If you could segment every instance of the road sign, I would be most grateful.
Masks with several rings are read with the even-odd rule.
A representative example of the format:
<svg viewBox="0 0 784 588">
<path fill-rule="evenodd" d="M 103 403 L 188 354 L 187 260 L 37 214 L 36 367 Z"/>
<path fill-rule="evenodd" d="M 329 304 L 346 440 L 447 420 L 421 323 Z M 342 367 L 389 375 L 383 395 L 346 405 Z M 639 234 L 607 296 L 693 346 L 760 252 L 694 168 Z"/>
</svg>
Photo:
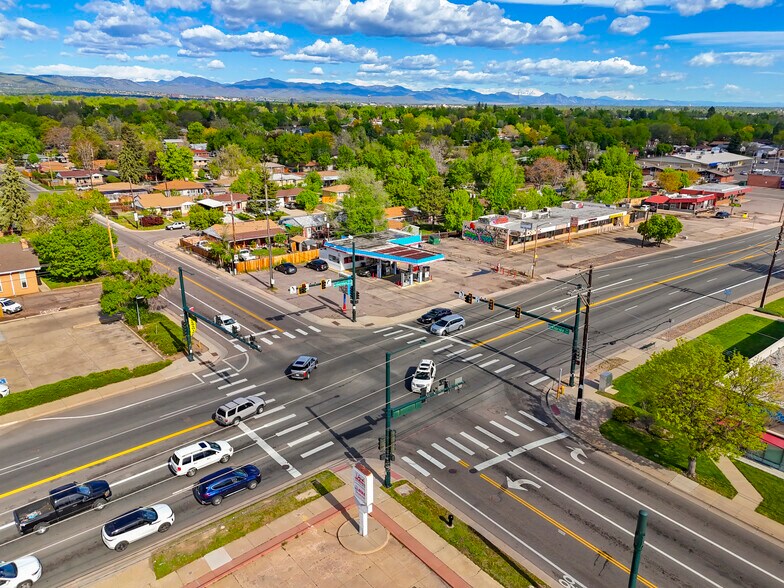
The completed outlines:
<svg viewBox="0 0 784 588">
<path fill-rule="evenodd" d="M 570 334 L 570 329 L 567 327 L 560 325 L 550 323 L 548 326 L 549 329 L 555 331 L 566 334 Z"/>
<path fill-rule="evenodd" d="M 332 287 L 339 287 L 348 285 L 352 282 L 351 278 L 346 278 L 348 279 L 332 280 L 331 283 Z"/>
<path fill-rule="evenodd" d="M 412 412 L 422 407 L 423 401 L 421 398 L 406 403 L 397 407 L 392 407 L 392 418 L 397 418 L 403 416 Z"/>
</svg>

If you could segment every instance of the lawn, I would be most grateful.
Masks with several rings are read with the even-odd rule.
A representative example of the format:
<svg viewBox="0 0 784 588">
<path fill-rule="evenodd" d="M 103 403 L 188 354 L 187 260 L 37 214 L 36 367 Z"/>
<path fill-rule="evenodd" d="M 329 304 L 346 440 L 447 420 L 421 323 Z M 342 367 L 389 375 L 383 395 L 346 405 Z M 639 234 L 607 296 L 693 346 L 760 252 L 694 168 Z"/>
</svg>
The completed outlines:
<svg viewBox="0 0 784 588">
<path fill-rule="evenodd" d="M 445 523 L 446 517 L 449 513 L 446 509 L 406 481 L 398 481 L 389 489 L 381 488 L 451 545 L 462 553 L 500 584 L 505 587 L 546 586 L 543 582 L 501 551 L 470 526 L 455 517 L 451 530 Z M 395 491 L 404 483 L 414 490 L 404 496 Z"/>
<path fill-rule="evenodd" d="M 19 242 L 21 238 L 21 236 L 13 233 L 9 234 L 0 236 L 0 244 L 10 243 L 15 242 Z"/>
<path fill-rule="evenodd" d="M 734 461 L 735 465 L 747 479 L 763 497 L 762 503 L 757 507 L 756 512 L 768 517 L 784 525 L 784 480 L 778 477 L 763 471 L 755 467 L 739 461 Z"/>
<path fill-rule="evenodd" d="M 603 394 L 606 396 L 639 409 L 640 407 L 640 401 L 644 398 L 646 390 L 646 383 L 639 370 L 635 369 L 620 376 L 614 380 L 612 385 L 618 392 L 615 394 Z"/>
<path fill-rule="evenodd" d="M 663 439 L 649 435 L 644 431 L 637 429 L 611 419 L 600 425 L 600 431 L 606 439 L 654 462 L 683 474 L 688 470 L 688 454 L 686 446 L 677 436 L 670 439 Z M 697 463 L 697 482 L 706 487 L 730 499 L 738 493 L 714 462 L 706 458 L 698 458 Z"/>
<path fill-rule="evenodd" d="M 325 471 L 271 496 L 186 535 L 152 554 L 151 559 L 156 578 L 161 578 L 213 551 L 323 496 L 332 492 L 345 484 L 339 478 L 329 471 Z M 306 494 L 310 489 L 316 492 L 300 500 L 295 497 Z"/>
<path fill-rule="evenodd" d="M 163 356 L 171 356 L 186 351 L 186 345 L 181 325 L 177 324 L 163 314 L 149 311 L 145 309 L 140 309 L 142 327 L 138 332 L 143 339 L 158 349 Z M 129 325 L 136 329 L 138 322 L 135 307 L 126 313 L 126 319 Z"/>
<path fill-rule="evenodd" d="M 60 280 L 50 277 L 41 277 L 41 280 L 51 289 L 56 289 L 100 283 L 103 279 L 102 277 L 98 277 L 91 280 L 76 280 L 72 281 L 64 280 Z"/>
<path fill-rule="evenodd" d="M 763 312 L 780 317 L 784 317 L 784 297 L 777 300 L 771 302 L 765 305 L 761 310 Z"/>
<path fill-rule="evenodd" d="M 751 358 L 780 339 L 784 337 L 784 322 L 755 315 L 747 314 L 736 318 L 700 336 L 700 339 L 708 340 L 725 351 L 736 350 L 747 358 Z"/>
</svg>

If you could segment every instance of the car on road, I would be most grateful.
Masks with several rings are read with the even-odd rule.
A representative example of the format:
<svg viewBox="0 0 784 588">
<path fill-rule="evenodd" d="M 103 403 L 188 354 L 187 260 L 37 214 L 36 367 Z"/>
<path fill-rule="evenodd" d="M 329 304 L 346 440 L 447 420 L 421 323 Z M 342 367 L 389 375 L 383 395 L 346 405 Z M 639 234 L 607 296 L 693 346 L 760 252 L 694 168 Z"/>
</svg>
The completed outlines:
<svg viewBox="0 0 784 588">
<path fill-rule="evenodd" d="M 313 370 L 317 369 L 318 365 L 318 361 L 317 357 L 301 355 L 289 366 L 289 377 L 293 379 L 309 379 Z"/>
<path fill-rule="evenodd" d="M 40 534 L 44 533 L 50 525 L 90 509 L 101 510 L 112 495 L 111 489 L 107 481 L 101 480 L 95 480 L 79 484 L 74 482 L 52 489 L 46 498 L 36 501 L 14 511 L 13 516 L 18 531 L 23 535 L 32 531 Z"/>
<path fill-rule="evenodd" d="M 216 324 L 230 331 L 235 334 L 239 333 L 241 329 L 241 325 L 234 318 L 229 315 L 223 314 L 215 315 L 214 320 Z"/>
<path fill-rule="evenodd" d="M 200 479 L 198 485 L 194 490 L 194 495 L 199 502 L 205 505 L 210 504 L 217 506 L 228 496 L 246 489 L 255 489 L 261 481 L 261 473 L 257 467 L 249 464 L 238 468 L 226 468 Z"/>
<path fill-rule="evenodd" d="M 228 442 L 222 441 L 213 442 L 207 441 L 202 441 L 177 450 L 173 453 L 168 462 L 169 469 L 177 476 L 185 475 L 191 477 L 195 475 L 198 470 L 208 466 L 219 462 L 224 463 L 228 462 L 232 455 L 234 450 Z"/>
<path fill-rule="evenodd" d="M 425 393 L 429 393 L 435 380 L 436 370 L 436 366 L 433 360 L 425 359 L 426 360 L 421 360 L 411 381 L 411 388 L 412 392 Z"/>
<path fill-rule="evenodd" d="M 284 262 L 274 267 L 276 271 L 283 273 L 287 275 L 292 275 L 297 273 L 297 267 L 293 264 L 288 262 Z"/>
<path fill-rule="evenodd" d="M 170 529 L 175 519 L 172 509 L 167 504 L 159 504 L 151 506 L 139 508 L 129 511 L 105 524 L 102 529 L 102 540 L 106 546 L 119 552 L 123 551 L 132 543 L 157 532 L 162 533 Z"/>
<path fill-rule="evenodd" d="M 450 315 L 453 312 L 449 309 L 445 308 L 433 308 L 427 312 L 417 319 L 417 322 L 423 325 L 429 325 L 443 317 Z"/>
<path fill-rule="evenodd" d="M 729 212 L 725 211 L 719 211 L 714 214 L 715 218 L 723 219 L 730 218 L 731 214 Z"/>
<path fill-rule="evenodd" d="M 0 305 L 4 314 L 13 314 L 23 311 L 23 306 L 19 303 L 7 298 L 0 298 Z"/>
<path fill-rule="evenodd" d="M 266 404 L 264 400 L 257 396 L 250 396 L 246 397 L 238 397 L 220 406 L 212 416 L 216 423 L 223 426 L 239 424 L 243 419 L 262 413 Z"/>
<path fill-rule="evenodd" d="M 430 327 L 430 332 L 436 335 L 445 335 L 462 330 L 465 326 L 465 320 L 461 315 L 453 314 L 442 318 L 433 323 Z"/>
<path fill-rule="evenodd" d="M 186 229 L 188 224 L 183 221 L 175 221 L 165 227 L 166 230 L 177 230 Z"/>
<path fill-rule="evenodd" d="M 0 561 L 0 587 L 5 588 L 30 588 L 42 576 L 42 567 L 40 562 L 35 556 L 27 555 L 12 561 Z"/>
<path fill-rule="evenodd" d="M 312 269 L 316 271 L 326 271 L 328 268 L 328 263 L 322 259 L 318 258 L 309 261 L 305 264 L 307 268 Z"/>
</svg>

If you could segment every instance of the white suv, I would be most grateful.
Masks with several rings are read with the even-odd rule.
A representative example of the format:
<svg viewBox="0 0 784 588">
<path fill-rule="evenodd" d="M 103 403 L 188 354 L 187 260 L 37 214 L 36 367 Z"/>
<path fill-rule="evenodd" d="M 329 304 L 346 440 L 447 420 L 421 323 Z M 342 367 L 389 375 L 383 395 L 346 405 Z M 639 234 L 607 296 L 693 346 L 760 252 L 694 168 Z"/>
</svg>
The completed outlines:
<svg viewBox="0 0 784 588">
<path fill-rule="evenodd" d="M 119 552 L 124 550 L 132 543 L 157 532 L 162 533 L 168 531 L 175 519 L 172 509 L 167 504 L 159 504 L 148 507 L 138 508 L 128 512 L 105 524 L 102 530 L 102 540 L 106 546 Z"/>
<path fill-rule="evenodd" d="M 14 314 L 22 311 L 23 309 L 22 305 L 19 303 L 7 298 L 0 298 L 0 306 L 5 314 Z"/>
<path fill-rule="evenodd" d="M 414 375 L 411 382 L 411 388 L 412 392 L 429 393 L 435 380 L 436 368 L 434 361 L 429 359 L 425 359 L 420 362 Z"/>
<path fill-rule="evenodd" d="M 224 441 L 212 442 L 202 441 L 177 450 L 170 458 L 168 462 L 169 469 L 177 476 L 185 475 L 191 477 L 195 475 L 198 470 L 218 462 L 223 463 L 227 463 L 233 454 L 233 449 L 230 444 Z"/>
</svg>

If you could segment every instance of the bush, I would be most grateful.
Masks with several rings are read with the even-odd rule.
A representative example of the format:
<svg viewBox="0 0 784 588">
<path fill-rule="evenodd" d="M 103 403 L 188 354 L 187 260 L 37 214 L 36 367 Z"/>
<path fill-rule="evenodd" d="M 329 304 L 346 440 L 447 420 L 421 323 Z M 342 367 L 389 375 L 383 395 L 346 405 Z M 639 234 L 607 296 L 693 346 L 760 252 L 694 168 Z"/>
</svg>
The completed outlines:
<svg viewBox="0 0 784 588">
<path fill-rule="evenodd" d="M 628 406 L 617 406 L 613 411 L 612 415 L 612 419 L 618 422 L 623 423 L 634 423 L 637 419 L 637 415 L 636 411 L 632 408 Z"/>
<path fill-rule="evenodd" d="M 178 220 L 182 219 L 182 213 L 180 210 L 176 210 L 172 212 L 172 217 L 174 220 Z"/>
<path fill-rule="evenodd" d="M 237 220 L 248 221 L 253 219 L 253 217 L 252 216 L 245 213 L 237 213 L 235 216 Z"/>
<path fill-rule="evenodd" d="M 106 176 L 106 183 L 119 183 L 122 181 L 119 177 L 111 175 L 107 175 L 109 176 Z"/>
<path fill-rule="evenodd" d="M 164 221 L 163 217 L 159 216 L 154 216 L 150 215 L 148 216 L 144 216 L 140 218 L 140 225 L 144 227 L 164 225 Z"/>
</svg>

